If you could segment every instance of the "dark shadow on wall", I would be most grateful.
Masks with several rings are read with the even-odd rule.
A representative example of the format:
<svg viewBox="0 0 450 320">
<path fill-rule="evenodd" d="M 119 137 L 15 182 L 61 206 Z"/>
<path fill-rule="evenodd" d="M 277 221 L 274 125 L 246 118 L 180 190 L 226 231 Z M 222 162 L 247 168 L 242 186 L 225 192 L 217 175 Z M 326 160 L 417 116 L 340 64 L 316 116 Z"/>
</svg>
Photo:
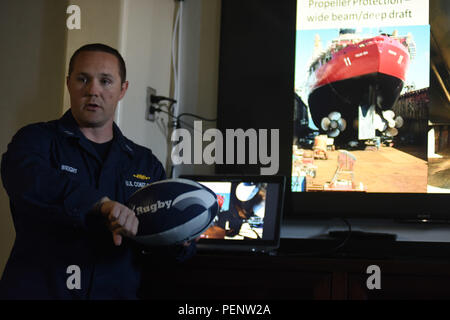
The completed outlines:
<svg viewBox="0 0 450 320">
<path fill-rule="evenodd" d="M 67 33 L 66 23 L 68 0 L 15 0 L 2 2 L 0 13 L 0 38 L 2 42 L 2 49 L 0 53 L 0 64 L 2 72 L 0 79 L 1 96 L 0 103 L 0 155 L 5 152 L 8 144 L 18 129 L 30 123 L 46 121 L 60 117 L 63 109 L 64 82 Z M 9 202 L 6 192 L 1 183 L 0 188 L 0 276 L 3 271 L 15 238 L 15 234 L 9 207 Z"/>
</svg>

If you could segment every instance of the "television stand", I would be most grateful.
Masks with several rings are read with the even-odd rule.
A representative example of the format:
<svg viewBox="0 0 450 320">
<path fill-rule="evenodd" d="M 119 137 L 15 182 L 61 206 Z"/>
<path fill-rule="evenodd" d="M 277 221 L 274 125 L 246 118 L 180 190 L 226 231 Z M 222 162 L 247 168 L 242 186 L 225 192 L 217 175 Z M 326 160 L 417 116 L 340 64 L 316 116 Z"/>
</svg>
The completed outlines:
<svg viewBox="0 0 450 320">
<path fill-rule="evenodd" d="M 356 240 L 366 240 L 387 241 L 396 241 L 397 237 L 397 235 L 396 234 L 386 233 L 370 232 L 358 231 L 331 231 L 327 234 L 332 238 L 343 239 L 351 238 L 349 239 Z"/>
<path fill-rule="evenodd" d="M 244 301 L 252 299 L 277 300 L 291 300 L 400 299 L 441 299 L 450 297 L 450 259 L 447 246 L 440 248 L 441 257 L 436 256 L 428 247 L 420 249 L 417 244 L 403 244 L 399 242 L 381 241 L 381 249 L 378 241 L 350 241 L 346 247 L 336 253 L 308 256 L 301 252 L 327 252 L 321 249 L 334 247 L 340 240 L 325 240 L 317 246 L 310 241 L 297 241 L 297 239 L 282 239 L 281 246 L 276 255 L 246 255 L 230 253 L 209 253 L 200 252 L 190 260 L 180 264 L 171 264 L 159 265 L 152 259 L 144 269 L 141 295 L 143 299 L 195 300 Z M 381 289 L 369 289 L 366 283 L 371 274 L 371 266 L 376 266 L 380 269 Z M 433 248 L 440 247 L 433 243 Z"/>
</svg>

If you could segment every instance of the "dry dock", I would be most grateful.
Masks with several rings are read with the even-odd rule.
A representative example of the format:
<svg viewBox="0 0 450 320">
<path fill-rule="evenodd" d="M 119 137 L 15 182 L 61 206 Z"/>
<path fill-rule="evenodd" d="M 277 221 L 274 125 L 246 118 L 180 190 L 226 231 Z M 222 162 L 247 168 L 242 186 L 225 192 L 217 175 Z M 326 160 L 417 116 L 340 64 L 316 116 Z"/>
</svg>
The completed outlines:
<svg viewBox="0 0 450 320">
<path fill-rule="evenodd" d="M 367 192 L 399 192 L 422 193 L 427 192 L 428 168 L 427 161 L 415 155 L 414 152 L 408 152 L 402 151 L 394 147 L 382 147 L 378 150 L 355 150 L 349 152 L 357 158 L 353 168 L 355 185 L 359 186 L 361 182 Z M 307 178 L 308 186 L 314 185 L 317 186 L 330 182 L 336 172 L 337 166 L 338 151 L 327 151 L 327 160 L 321 159 L 315 159 L 314 164 L 317 168 L 316 174 L 315 178 Z"/>
</svg>

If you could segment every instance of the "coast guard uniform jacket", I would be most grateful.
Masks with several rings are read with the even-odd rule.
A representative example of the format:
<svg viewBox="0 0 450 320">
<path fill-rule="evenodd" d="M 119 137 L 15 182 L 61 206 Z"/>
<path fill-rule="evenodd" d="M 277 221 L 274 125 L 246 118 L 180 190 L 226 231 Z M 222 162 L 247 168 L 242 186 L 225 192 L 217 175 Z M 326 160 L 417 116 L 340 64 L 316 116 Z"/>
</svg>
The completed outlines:
<svg viewBox="0 0 450 320">
<path fill-rule="evenodd" d="M 15 242 L 0 284 L 0 298 L 13 299 L 135 299 L 140 281 L 139 255 L 126 240 L 118 247 L 113 244 L 112 236 L 100 214 L 89 213 L 95 203 L 105 196 L 124 204 L 133 192 L 145 185 L 166 178 L 163 166 L 149 149 L 137 145 L 123 136 L 118 127 L 114 124 L 114 137 L 108 157 L 103 163 L 90 143 L 81 132 L 69 109 L 60 120 L 28 125 L 17 132 L 2 159 L 1 172 L 3 184 L 10 198 L 11 211 L 16 233 Z"/>
</svg>

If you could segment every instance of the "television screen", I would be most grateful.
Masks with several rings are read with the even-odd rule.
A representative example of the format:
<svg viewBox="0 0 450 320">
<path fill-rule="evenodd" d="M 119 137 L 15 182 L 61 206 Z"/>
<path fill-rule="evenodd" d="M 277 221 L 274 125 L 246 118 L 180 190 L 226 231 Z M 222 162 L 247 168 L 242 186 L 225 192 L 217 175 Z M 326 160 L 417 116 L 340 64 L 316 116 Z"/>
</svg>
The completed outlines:
<svg viewBox="0 0 450 320">
<path fill-rule="evenodd" d="M 297 0 L 297 14 L 295 64 L 294 134 L 292 156 L 292 192 L 347 192 L 370 193 L 450 193 L 450 169 L 445 176 L 442 172 L 443 160 L 450 149 L 447 143 L 438 150 L 434 149 L 436 133 L 429 119 L 430 85 L 430 28 L 428 16 L 429 4 L 426 0 L 396 1 L 363 1 L 359 0 L 327 1 Z M 448 140 L 448 131 L 443 133 Z"/>
<path fill-rule="evenodd" d="M 279 173 L 292 179 L 286 195 L 286 217 L 324 217 L 380 218 L 421 221 L 449 220 L 449 211 L 442 203 L 448 201 L 450 189 L 450 151 L 449 142 L 450 106 L 448 98 L 448 1 L 398 0 L 334 0 L 281 0 L 227 0 L 222 3 L 217 127 L 224 132 L 231 128 L 279 129 Z M 216 172 L 223 174 L 257 174 L 264 165 L 238 164 L 216 164 Z"/>
</svg>

